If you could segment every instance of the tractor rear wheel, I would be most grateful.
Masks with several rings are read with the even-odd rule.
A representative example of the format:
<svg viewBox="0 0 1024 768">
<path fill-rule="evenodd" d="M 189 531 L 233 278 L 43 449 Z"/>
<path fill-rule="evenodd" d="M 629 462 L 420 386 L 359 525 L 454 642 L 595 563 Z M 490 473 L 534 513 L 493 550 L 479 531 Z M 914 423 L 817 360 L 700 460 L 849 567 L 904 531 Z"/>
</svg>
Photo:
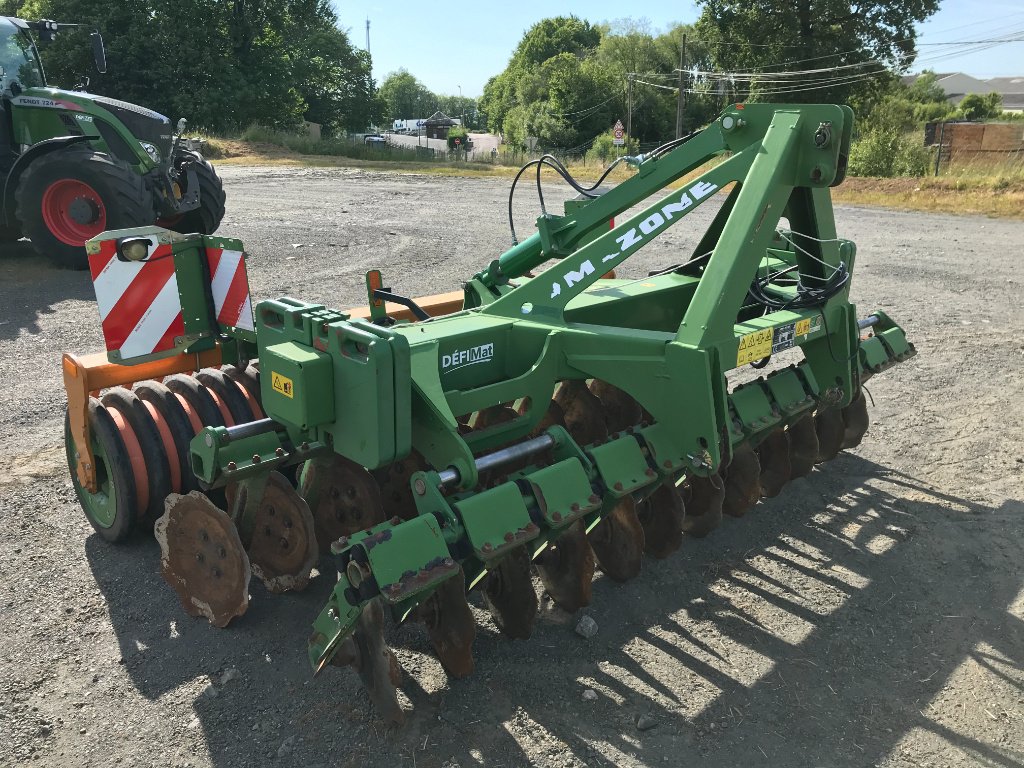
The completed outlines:
<svg viewBox="0 0 1024 768">
<path fill-rule="evenodd" d="M 83 246 L 85 242 L 104 231 L 152 224 L 155 218 L 152 197 L 142 178 L 126 165 L 82 145 L 74 145 L 50 153 L 34 161 L 22 175 L 16 192 L 17 216 L 23 232 L 31 241 L 36 251 L 51 258 L 58 267 L 79 270 L 88 269 L 88 260 Z"/>
<path fill-rule="evenodd" d="M 225 212 L 225 194 L 222 183 L 213 166 L 197 152 L 185 151 L 184 155 L 193 160 L 200 194 L 199 207 L 172 219 L 166 219 L 157 223 L 170 229 L 185 234 L 189 233 L 212 234 L 218 229 Z M 191 190 L 184 189 L 183 193 Z"/>
</svg>

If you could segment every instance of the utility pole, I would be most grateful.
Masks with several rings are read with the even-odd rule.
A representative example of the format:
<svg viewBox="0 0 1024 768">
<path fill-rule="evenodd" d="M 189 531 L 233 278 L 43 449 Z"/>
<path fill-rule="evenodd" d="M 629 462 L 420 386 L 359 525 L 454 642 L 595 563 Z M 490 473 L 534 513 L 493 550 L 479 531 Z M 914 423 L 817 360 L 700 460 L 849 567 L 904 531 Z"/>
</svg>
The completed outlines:
<svg viewBox="0 0 1024 768">
<path fill-rule="evenodd" d="M 682 37 L 678 83 L 678 94 L 676 124 L 676 139 L 681 138 L 683 134 L 683 119 L 685 103 L 685 88 L 684 90 L 685 78 L 684 72 L 687 38 L 685 32 Z"/>
<path fill-rule="evenodd" d="M 633 90 L 633 73 L 627 73 L 627 81 L 628 85 L 627 90 L 627 124 L 626 133 L 627 139 L 632 137 L 632 128 Z"/>
<path fill-rule="evenodd" d="M 370 52 L 370 21 L 368 17 L 366 20 L 366 50 L 369 55 Z"/>
</svg>

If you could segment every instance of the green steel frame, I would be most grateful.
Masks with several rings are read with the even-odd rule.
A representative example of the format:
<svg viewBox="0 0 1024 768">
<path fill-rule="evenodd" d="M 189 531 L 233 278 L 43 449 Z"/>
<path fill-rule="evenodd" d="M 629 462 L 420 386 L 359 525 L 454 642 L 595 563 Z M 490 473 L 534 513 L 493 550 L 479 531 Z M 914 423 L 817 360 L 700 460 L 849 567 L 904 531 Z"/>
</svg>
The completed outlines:
<svg viewBox="0 0 1024 768">
<path fill-rule="evenodd" d="M 232 481 L 255 485 L 231 513 L 244 531 L 269 470 L 304 460 L 327 461 L 336 453 L 374 470 L 418 450 L 432 468 L 411 478 L 419 516 L 390 521 L 332 544 L 340 580 L 315 624 L 308 655 L 317 670 L 329 661 L 369 601 L 381 598 L 401 618 L 447 580 L 463 574 L 470 589 L 514 548 L 527 545 L 533 558 L 578 519 L 590 530 L 626 494 L 642 500 L 662 484 L 716 473 L 740 443 L 753 445 L 809 413 L 848 406 L 867 377 L 915 353 L 899 327 L 880 311 L 870 317 L 873 335 L 862 341 L 848 282 L 817 306 L 770 311 L 747 295 L 753 280 L 763 277 L 777 295 L 798 297 L 793 277 L 821 283 L 841 267 L 852 272 L 856 247 L 836 234 L 829 187 L 842 181 L 854 118 L 849 107 L 747 104 L 730 107 L 715 123 L 683 145 L 636 161 L 637 175 L 595 199 L 538 220 L 536 234 L 509 250 L 466 283 L 464 310 L 416 323 L 379 324 L 288 298 L 258 304 L 256 340 L 266 421 L 234 428 L 208 428 L 192 442 L 193 469 L 211 487 Z M 610 383 L 641 403 L 645 421 L 599 445 L 580 445 L 560 426 L 537 432 L 557 383 L 594 378 Z M 599 280 L 654 238 L 712 199 L 723 200 L 689 262 L 642 280 Z M 803 351 L 790 366 L 730 389 L 727 372 L 796 347 Z M 462 435 L 460 418 L 498 405 L 515 403 L 520 417 Z M 608 221 L 668 186 L 668 195 L 608 231 Z M 493 487 L 480 489 L 480 468 L 504 464 L 509 474 Z M 553 258 L 556 263 L 533 278 L 528 273 Z"/>
</svg>

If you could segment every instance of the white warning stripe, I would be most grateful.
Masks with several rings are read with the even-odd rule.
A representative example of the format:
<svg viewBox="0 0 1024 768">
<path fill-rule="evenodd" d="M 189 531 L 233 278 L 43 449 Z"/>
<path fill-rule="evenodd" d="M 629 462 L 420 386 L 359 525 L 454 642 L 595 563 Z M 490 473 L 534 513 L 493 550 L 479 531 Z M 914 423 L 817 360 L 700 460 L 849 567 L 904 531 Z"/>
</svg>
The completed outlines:
<svg viewBox="0 0 1024 768">
<path fill-rule="evenodd" d="M 94 281 L 95 290 L 101 321 L 105 320 L 110 312 L 143 268 L 147 262 L 134 262 L 122 261 L 116 257 L 111 258 Z M 158 245 L 155 237 L 150 239 L 149 255 L 152 256 Z"/>
<path fill-rule="evenodd" d="M 240 312 L 236 327 L 252 331 L 254 331 L 254 319 L 250 296 L 247 295 Z"/>
<path fill-rule="evenodd" d="M 219 261 L 216 272 L 213 276 L 211 286 L 216 315 L 219 315 L 223 307 L 224 301 L 238 269 L 242 256 L 241 251 L 224 250 Z"/>
<path fill-rule="evenodd" d="M 126 359 L 149 354 L 155 349 L 171 324 L 181 312 L 176 276 L 172 274 L 138 323 L 120 347 L 121 357 Z"/>
</svg>

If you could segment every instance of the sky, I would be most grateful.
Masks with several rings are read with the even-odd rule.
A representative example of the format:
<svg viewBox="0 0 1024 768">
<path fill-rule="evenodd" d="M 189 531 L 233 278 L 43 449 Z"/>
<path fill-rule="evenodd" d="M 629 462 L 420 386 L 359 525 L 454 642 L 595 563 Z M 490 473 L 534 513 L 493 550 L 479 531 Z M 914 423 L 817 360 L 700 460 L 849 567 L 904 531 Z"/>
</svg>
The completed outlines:
<svg viewBox="0 0 1024 768">
<path fill-rule="evenodd" d="M 462 95 L 478 97 L 488 79 L 502 71 L 524 32 L 537 21 L 548 16 L 573 14 L 596 23 L 627 17 L 648 19 L 654 32 L 663 31 L 675 22 L 693 23 L 700 13 L 694 2 L 669 3 L 664 0 L 563 0 L 556 4 L 539 0 L 519 0 L 460 4 L 462 12 L 447 12 L 444 4 L 398 0 L 332 0 L 343 27 L 347 29 L 355 46 L 366 47 L 366 19 L 370 19 L 370 49 L 378 84 L 391 72 L 404 67 L 435 93 Z M 938 71 L 962 71 L 978 78 L 1024 75 L 1024 0 L 944 0 L 938 12 L 919 28 L 919 58 L 912 71 L 928 68 Z M 1001 35 L 1023 39 L 971 52 L 983 45 L 948 46 L 941 43 L 987 40 Z"/>
</svg>

